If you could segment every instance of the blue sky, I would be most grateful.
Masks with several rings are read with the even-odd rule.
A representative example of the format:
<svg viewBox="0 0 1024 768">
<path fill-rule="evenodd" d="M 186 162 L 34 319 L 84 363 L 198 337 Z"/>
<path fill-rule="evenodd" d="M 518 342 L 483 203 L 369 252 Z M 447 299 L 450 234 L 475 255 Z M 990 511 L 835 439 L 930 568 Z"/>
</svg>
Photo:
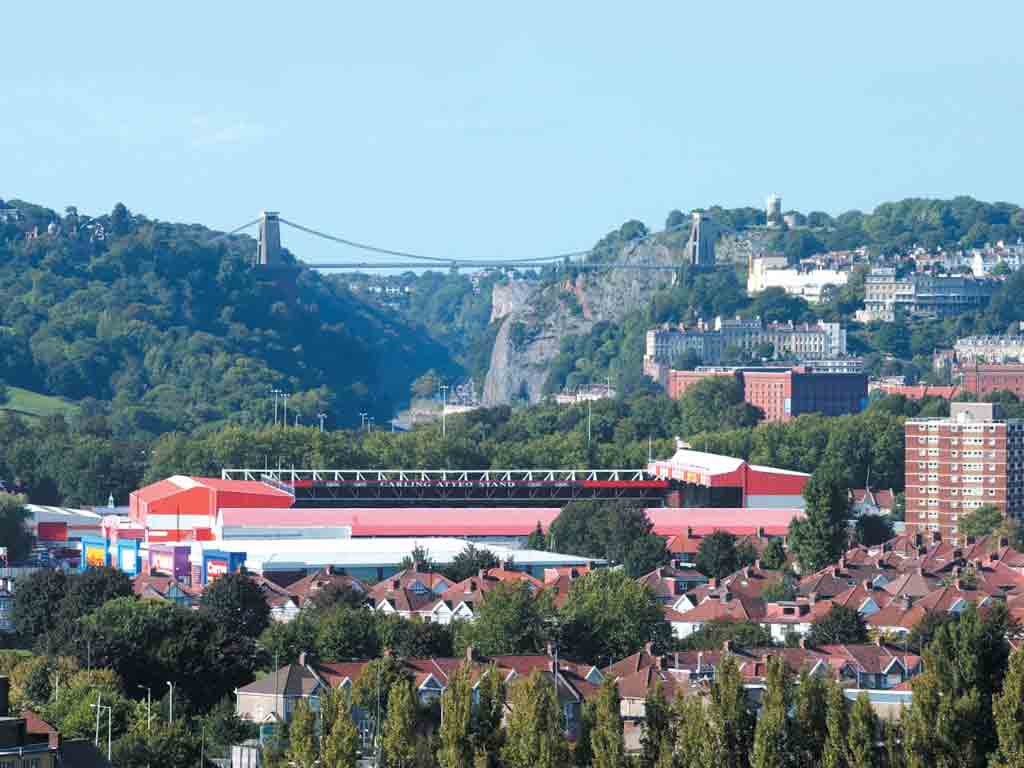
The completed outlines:
<svg viewBox="0 0 1024 768">
<path fill-rule="evenodd" d="M 1024 5 L 1005 2 L 803 2 L 627 3 L 394 4 L 182 2 L 167 5 L 69 4 L 44 14 L 26 2 L 3 9 L 5 64 L 0 79 L 0 196 L 100 214 L 119 201 L 148 216 L 232 228 L 268 207 L 306 225 L 391 247 L 454 257 L 528 257 L 585 247 L 630 217 L 660 228 L 672 207 L 761 205 L 770 192 L 782 193 L 784 207 L 837 213 L 903 197 L 970 194 L 982 199 L 1021 202 L 1022 28 Z M 308 261 L 356 255 L 287 230 L 285 244 Z"/>
</svg>

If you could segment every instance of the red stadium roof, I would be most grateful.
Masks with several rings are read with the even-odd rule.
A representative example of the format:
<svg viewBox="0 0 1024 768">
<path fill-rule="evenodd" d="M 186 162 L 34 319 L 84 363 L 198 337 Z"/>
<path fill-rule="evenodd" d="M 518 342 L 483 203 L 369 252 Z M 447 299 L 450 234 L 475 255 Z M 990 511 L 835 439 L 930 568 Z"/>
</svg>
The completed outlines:
<svg viewBox="0 0 1024 768">
<path fill-rule="evenodd" d="M 285 510 L 274 508 L 226 508 L 220 510 L 219 525 L 226 526 L 265 528 L 284 527 L 332 527 L 351 526 L 353 537 L 390 536 L 526 536 L 535 530 L 538 521 L 545 532 L 560 512 L 560 508 L 528 508 L 524 507 L 492 508 L 465 508 L 447 507 L 403 508 L 300 508 Z"/>
<path fill-rule="evenodd" d="M 701 535 L 723 530 L 738 535 L 755 534 L 761 529 L 769 536 L 787 536 L 790 523 L 795 517 L 804 516 L 799 508 L 687 508 L 667 507 L 663 508 L 649 508 L 645 511 L 653 526 L 654 532 L 663 536 L 684 535 L 688 533 Z"/>
</svg>

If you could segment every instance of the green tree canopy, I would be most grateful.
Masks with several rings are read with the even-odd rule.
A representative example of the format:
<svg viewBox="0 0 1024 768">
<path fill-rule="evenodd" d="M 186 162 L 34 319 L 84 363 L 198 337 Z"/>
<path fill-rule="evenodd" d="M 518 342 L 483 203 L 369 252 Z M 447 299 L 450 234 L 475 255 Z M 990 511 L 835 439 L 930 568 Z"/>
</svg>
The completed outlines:
<svg viewBox="0 0 1024 768">
<path fill-rule="evenodd" d="M 812 624 L 807 636 L 807 642 L 816 646 L 835 644 L 854 644 L 866 642 L 868 637 L 867 628 L 863 619 L 856 610 L 840 605 L 833 605 L 829 612 L 815 620 Z"/>
<path fill-rule="evenodd" d="M 480 571 L 491 569 L 500 565 L 497 557 L 488 549 L 476 546 L 470 542 L 459 552 L 453 558 L 451 563 L 442 569 L 443 574 L 456 583 L 471 577 L 477 576 Z"/>
<path fill-rule="evenodd" d="M 502 763 L 509 768 L 567 768 L 569 755 L 568 745 L 562 729 L 560 708 L 555 688 L 550 679 L 537 669 L 527 677 L 519 679 L 509 687 L 509 711 L 506 722 L 506 742 L 502 751 Z"/>
<path fill-rule="evenodd" d="M 601 569 L 589 573 L 572 582 L 561 614 L 562 624 L 562 638 L 566 654 L 603 666 L 632 654 L 649 641 L 659 648 L 668 648 L 670 632 L 659 603 L 646 588 L 621 571 Z"/>
<path fill-rule="evenodd" d="M 219 624 L 230 627 L 248 637 L 257 637 L 268 626 L 270 619 L 269 607 L 263 592 L 247 574 L 239 573 L 229 573 L 208 584 L 201 594 L 199 604 L 200 610 L 205 611 Z"/>
<path fill-rule="evenodd" d="M 697 554 L 695 564 L 698 570 L 709 578 L 715 578 L 720 579 L 738 570 L 740 566 L 740 559 L 737 551 L 735 535 L 726 531 L 717 530 L 702 538 Z"/>
<path fill-rule="evenodd" d="M 571 501 L 551 524 L 548 539 L 552 550 L 588 557 L 607 559 L 624 565 L 629 575 L 639 576 L 666 562 L 668 558 L 663 539 L 653 532 L 653 527 L 643 508 L 632 501 L 614 500 Z"/>
<path fill-rule="evenodd" d="M 789 544 L 800 566 L 802 573 L 812 573 L 837 560 L 845 549 L 847 539 L 846 522 L 848 515 L 848 490 L 843 481 L 845 470 L 836 463 L 830 462 L 820 466 L 806 483 L 803 494 L 806 502 L 805 516 L 791 521 Z"/>
<path fill-rule="evenodd" d="M 471 645 L 481 653 L 488 655 L 528 653 L 537 653 L 543 650 L 547 633 L 544 622 L 551 613 L 547 595 L 535 595 L 526 582 L 500 584 L 485 593 L 473 622 L 458 625 L 456 629 L 455 646 L 460 651 Z"/>
</svg>

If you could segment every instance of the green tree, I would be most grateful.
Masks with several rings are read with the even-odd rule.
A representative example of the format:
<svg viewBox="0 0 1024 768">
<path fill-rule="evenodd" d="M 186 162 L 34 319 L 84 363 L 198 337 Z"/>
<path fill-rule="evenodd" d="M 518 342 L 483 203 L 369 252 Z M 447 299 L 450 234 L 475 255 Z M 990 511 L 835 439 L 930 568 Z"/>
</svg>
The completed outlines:
<svg viewBox="0 0 1024 768">
<path fill-rule="evenodd" d="M 995 768 L 1024 768 L 1024 650 L 1017 649 L 1010 656 L 1008 669 L 1003 684 L 1002 690 L 993 700 L 993 712 L 998 742 L 998 748 L 990 763 Z"/>
<path fill-rule="evenodd" d="M 792 734 L 794 760 L 795 766 L 815 766 L 821 758 L 827 734 L 827 696 L 828 690 L 822 677 L 809 674 L 806 669 L 801 669 L 794 693 Z"/>
<path fill-rule="evenodd" d="M 711 728 L 707 738 L 710 743 L 708 755 L 716 761 L 705 765 L 718 765 L 724 768 L 747 768 L 753 745 L 755 719 L 747 705 L 746 694 L 738 665 L 732 654 L 725 654 L 719 663 L 715 679 L 711 686 L 709 721 Z"/>
<path fill-rule="evenodd" d="M 999 507 L 992 504 L 984 504 L 968 513 L 960 515 L 958 522 L 958 529 L 961 536 L 970 536 L 979 537 L 992 534 L 998 530 L 1004 521 L 1003 515 Z"/>
<path fill-rule="evenodd" d="M 620 710 L 620 702 L 616 682 L 612 677 L 608 677 L 601 684 L 595 703 L 594 722 L 590 735 L 593 768 L 622 768 L 625 764 L 625 757 L 622 720 Z"/>
<path fill-rule="evenodd" d="M 760 556 L 761 567 L 768 570 L 780 570 L 785 566 L 786 560 L 786 553 L 783 541 L 780 537 L 772 537 Z"/>
<path fill-rule="evenodd" d="M 202 712 L 251 679 L 256 657 L 253 641 L 234 636 L 230 627 L 219 626 L 206 614 L 161 601 L 123 597 L 107 601 L 81 621 L 75 650 L 80 664 L 84 667 L 91 658 L 93 666 L 111 668 L 123 680 L 126 690 L 137 691 L 139 686 L 149 687 L 154 691 L 165 690 L 168 679 L 174 683 L 175 713 L 188 711 L 186 705 Z"/>
<path fill-rule="evenodd" d="M 24 496 L 0 492 L 0 546 L 6 549 L 7 563 L 13 563 L 23 560 L 28 554 L 31 544 L 31 538 L 26 524 L 30 515 L 24 506 L 27 500 Z"/>
<path fill-rule="evenodd" d="M 321 760 L 323 765 L 332 768 L 356 768 L 358 759 L 359 735 L 353 719 L 350 697 L 346 691 L 336 689 L 327 694 L 328 706 L 324 707 L 322 713 Z"/>
<path fill-rule="evenodd" d="M 463 549 L 453 557 L 452 562 L 441 571 L 454 582 L 459 582 L 471 577 L 477 576 L 479 572 L 500 566 L 500 564 L 497 557 L 489 549 L 476 547 L 473 543 L 467 543 Z"/>
<path fill-rule="evenodd" d="M 709 578 L 716 578 L 721 579 L 739 569 L 739 559 L 736 546 L 736 536 L 726 531 L 717 530 L 702 538 L 695 561 L 697 569 Z"/>
<path fill-rule="evenodd" d="M 641 738 L 641 750 L 640 764 L 641 768 L 656 768 L 662 756 L 662 751 L 666 744 L 671 745 L 674 741 L 674 733 L 672 732 L 671 709 L 666 697 L 660 680 L 658 680 L 645 699 L 643 731 Z"/>
<path fill-rule="evenodd" d="M 547 540 L 539 521 L 538 521 L 535 529 L 530 534 L 527 541 L 527 549 L 544 551 L 547 547 Z"/>
<path fill-rule="evenodd" d="M 137 727 L 115 743 L 113 753 L 113 764 L 121 768 L 176 768 L 180 766 L 195 765 L 199 763 L 203 749 L 201 740 L 186 722 L 179 721 L 172 724 L 159 722 L 154 723 L 152 729 L 148 730 L 143 727 Z"/>
<path fill-rule="evenodd" d="M 790 703 L 790 683 L 788 669 L 781 657 L 774 656 L 769 659 L 765 692 L 761 712 L 756 724 L 750 768 L 783 768 L 790 760 L 792 748 L 788 715 Z"/>
<path fill-rule="evenodd" d="M 453 656 L 453 624 L 442 624 L 435 622 L 426 622 L 416 617 L 407 620 L 397 615 L 377 612 L 372 615 L 376 622 L 376 637 L 379 648 L 388 648 L 398 658 L 426 658 L 449 657 Z"/>
<path fill-rule="evenodd" d="M 392 656 L 387 655 L 367 663 L 353 685 L 352 692 L 352 705 L 376 718 L 378 695 L 382 720 L 389 710 L 389 701 L 391 692 L 398 689 L 402 684 L 409 684 L 411 680 L 409 674 L 400 661 Z"/>
<path fill-rule="evenodd" d="M 875 546 L 890 540 L 894 535 L 894 528 L 891 520 L 888 515 L 865 514 L 857 518 L 855 529 L 855 542 L 864 546 Z"/>
<path fill-rule="evenodd" d="M 249 576 L 243 573 L 229 573 L 208 584 L 201 594 L 199 604 L 200 610 L 205 611 L 218 623 L 251 638 L 259 636 L 268 626 L 270 619 L 269 607 L 263 592 Z"/>
<path fill-rule="evenodd" d="M 382 728 L 381 748 L 387 768 L 411 768 L 415 757 L 415 744 L 412 736 L 415 732 L 416 724 L 416 705 L 412 685 L 405 679 L 394 684 L 389 692 L 386 718 Z"/>
<path fill-rule="evenodd" d="M 757 623 L 748 621 L 736 621 L 726 618 L 712 620 L 703 624 L 701 628 L 681 641 L 677 641 L 677 645 L 681 648 L 695 650 L 716 650 L 722 648 L 726 641 L 739 648 L 749 648 L 769 646 L 773 643 L 770 632 Z"/>
<path fill-rule="evenodd" d="M 548 540 L 551 550 L 585 557 L 602 558 L 623 564 L 630 575 L 637 577 L 666 562 L 668 558 L 663 538 L 653 532 L 653 527 L 642 506 L 627 500 L 588 500 L 568 503 L 550 526 Z"/>
<path fill-rule="evenodd" d="M 96 714 L 94 707 L 98 698 L 104 706 L 111 706 L 111 728 L 113 739 L 118 739 L 127 731 L 133 718 L 138 715 L 138 706 L 126 697 L 121 682 L 115 673 L 109 670 L 80 670 L 65 681 L 62 678 L 60 696 L 42 708 L 41 716 L 58 729 L 64 738 L 93 738 L 94 734 Z"/>
<path fill-rule="evenodd" d="M 514 682 L 509 689 L 509 711 L 506 727 L 506 742 L 502 751 L 502 763 L 509 768 L 565 768 L 568 764 L 568 745 L 562 729 L 560 708 L 555 688 L 550 679 L 538 670 L 534 670 L 529 677 Z"/>
<path fill-rule="evenodd" d="M 575 657 L 597 663 L 619 659 L 632 654 L 648 642 L 653 642 L 656 647 L 665 648 L 669 645 L 670 631 L 659 603 L 647 588 L 632 579 L 622 571 L 602 569 L 588 573 L 572 582 L 562 612 L 562 641 Z"/>
<path fill-rule="evenodd" d="M 820 466 L 806 483 L 803 494 L 806 502 L 805 516 L 791 522 L 789 544 L 800 566 L 802 573 L 812 573 L 837 560 L 844 550 L 846 543 L 846 520 L 848 516 L 848 489 L 843 483 L 845 471 L 834 462 L 829 462 Z"/>
<path fill-rule="evenodd" d="M 593 730 L 595 718 L 594 702 L 584 701 L 581 706 L 576 740 L 572 747 L 572 764 L 580 768 L 591 768 L 593 761 L 593 757 L 591 741 L 591 734 Z"/>
<path fill-rule="evenodd" d="M 856 610 L 840 605 L 833 605 L 829 612 L 813 622 L 807 636 L 807 643 L 816 646 L 834 644 L 854 644 L 867 642 L 868 637 L 867 628 L 863 619 Z"/>
<path fill-rule="evenodd" d="M 862 691 L 855 701 L 849 716 L 847 739 L 847 756 L 849 768 L 873 768 L 878 765 L 878 758 L 875 747 L 877 738 L 878 722 L 866 692 Z"/>
<path fill-rule="evenodd" d="M 679 694 L 673 704 L 673 712 L 676 729 L 674 751 L 679 768 L 702 768 L 706 765 L 710 767 L 724 764 L 724 740 L 720 738 L 724 733 L 717 728 L 713 730 L 713 739 L 709 734 L 709 727 L 702 698 L 698 696 L 684 696 Z"/>
<path fill-rule="evenodd" d="M 1001 687 L 1007 664 L 1008 646 L 1006 639 L 1009 622 L 1005 606 L 995 604 L 982 618 L 974 605 L 968 605 L 957 621 L 940 625 L 923 654 L 925 672 L 914 679 L 912 704 L 905 716 L 905 739 L 907 763 L 910 768 L 927 765 L 985 766 L 987 756 L 998 747 L 996 729 L 993 725 L 993 696 Z"/>
<path fill-rule="evenodd" d="M 16 632 L 25 642 L 40 647 L 45 644 L 45 640 L 56 623 L 56 612 L 54 608 L 59 605 L 66 592 L 68 577 L 61 571 L 46 569 L 35 572 L 20 580 L 15 594 L 12 612 L 12 618 Z"/>
<path fill-rule="evenodd" d="M 441 697 L 442 721 L 438 732 L 439 740 L 437 760 L 441 768 L 473 768 L 474 752 L 471 736 L 472 716 L 472 693 L 470 675 L 470 668 L 463 663 L 451 676 L 447 687 Z"/>
<path fill-rule="evenodd" d="M 343 604 L 318 615 L 315 645 L 318 656 L 326 661 L 337 661 L 354 658 L 363 658 L 376 655 L 380 645 L 377 630 L 378 626 L 376 614 L 365 608 L 349 608 Z"/>
<path fill-rule="evenodd" d="M 319 752 L 315 731 L 316 723 L 316 715 L 311 709 L 307 700 L 301 699 L 294 705 L 288 731 L 289 736 L 286 757 L 287 762 L 299 768 L 313 768 L 317 760 Z"/>
<path fill-rule="evenodd" d="M 423 572 L 432 572 L 437 570 L 437 566 L 432 558 L 428 549 L 420 544 L 415 544 L 409 555 L 405 556 L 400 563 L 400 569 L 404 571 L 413 569 Z"/>
<path fill-rule="evenodd" d="M 546 635 L 544 621 L 549 612 L 546 595 L 534 595 L 529 586 L 524 582 L 510 582 L 497 585 L 484 594 L 473 623 L 459 623 L 456 628 L 455 646 L 460 651 L 471 645 L 480 652 L 486 655 L 537 653 L 543 650 Z"/>
<path fill-rule="evenodd" d="M 490 664 L 481 676 L 477 685 L 478 701 L 473 711 L 473 721 L 472 726 L 475 749 L 474 765 L 478 768 L 497 768 L 504 739 L 502 724 L 504 714 L 505 688 L 500 672 L 495 664 Z"/>
<path fill-rule="evenodd" d="M 45 640 L 45 646 L 52 653 L 70 654 L 86 650 L 82 645 L 81 619 L 112 600 L 133 596 L 131 580 L 125 573 L 115 568 L 104 567 L 100 568 L 89 568 L 79 574 L 73 574 L 67 579 L 65 593 L 58 604 L 56 620 Z"/>
<path fill-rule="evenodd" d="M 822 768 L 847 768 L 846 747 L 847 717 L 846 701 L 841 687 L 834 681 L 829 681 L 827 688 L 826 731 L 821 760 Z"/>
<path fill-rule="evenodd" d="M 685 434 L 689 436 L 739 427 L 753 427 L 762 415 L 761 411 L 745 402 L 741 385 L 738 380 L 730 376 L 717 376 L 704 379 L 687 388 L 679 403 Z"/>
</svg>

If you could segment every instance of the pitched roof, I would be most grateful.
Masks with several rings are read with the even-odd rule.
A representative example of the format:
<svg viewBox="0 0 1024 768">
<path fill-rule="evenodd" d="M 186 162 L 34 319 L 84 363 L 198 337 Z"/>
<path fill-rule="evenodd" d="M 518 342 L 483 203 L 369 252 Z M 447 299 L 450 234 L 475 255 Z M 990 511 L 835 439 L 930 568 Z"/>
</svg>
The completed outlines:
<svg viewBox="0 0 1024 768">
<path fill-rule="evenodd" d="M 359 580 L 348 575 L 334 572 L 330 567 L 326 567 L 287 585 L 286 590 L 297 602 L 301 606 L 317 592 L 330 586 L 347 587 L 365 594 L 369 591 L 364 583 Z"/>
<path fill-rule="evenodd" d="M 759 619 L 765 615 L 765 603 L 761 599 L 723 593 L 719 596 L 710 596 L 685 614 L 685 621 L 692 622 L 705 622 L 721 619 L 729 619 L 739 621 L 749 621 Z"/>
<path fill-rule="evenodd" d="M 238 689 L 239 693 L 249 694 L 278 695 L 293 697 L 308 696 L 315 688 L 318 682 L 314 674 L 305 666 L 297 664 L 288 664 L 272 672 L 266 676 L 248 685 Z"/>
</svg>

